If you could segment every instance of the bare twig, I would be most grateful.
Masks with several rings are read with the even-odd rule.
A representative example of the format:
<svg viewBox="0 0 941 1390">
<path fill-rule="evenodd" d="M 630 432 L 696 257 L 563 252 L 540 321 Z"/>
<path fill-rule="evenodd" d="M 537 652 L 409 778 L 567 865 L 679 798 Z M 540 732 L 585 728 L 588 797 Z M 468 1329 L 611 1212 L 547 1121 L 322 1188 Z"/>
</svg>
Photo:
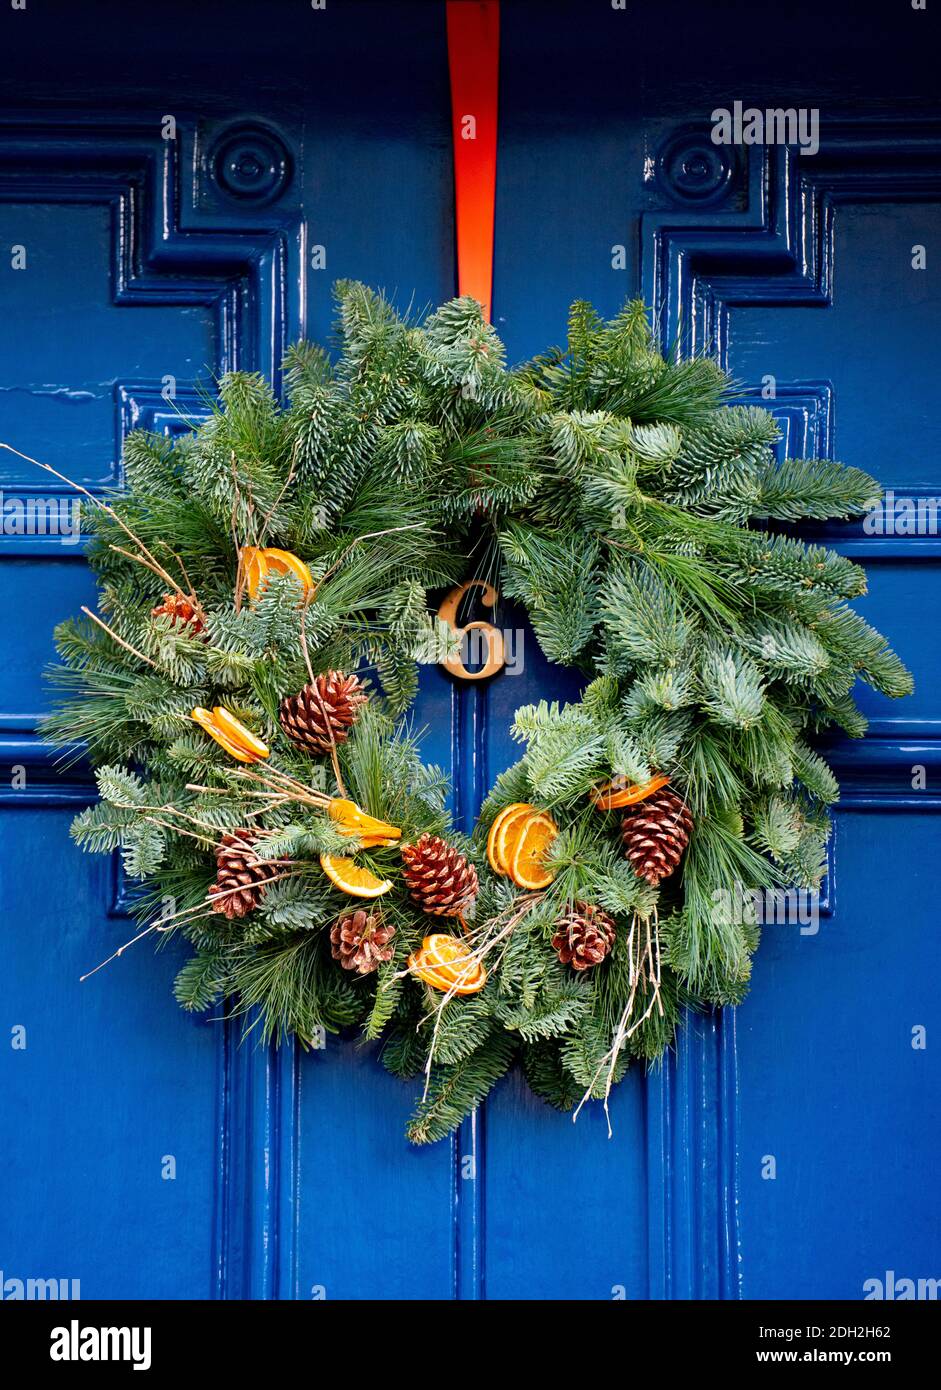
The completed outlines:
<svg viewBox="0 0 941 1390">
<path fill-rule="evenodd" d="M 180 586 L 158 563 L 145 544 L 124 521 L 113 508 L 83 486 L 76 483 L 50 465 L 41 462 L 4 442 L 0 442 L 0 447 L 9 451 L 55 477 L 84 496 L 96 507 L 112 518 L 148 559 L 153 567 L 179 594 L 184 595 Z"/>
<path fill-rule="evenodd" d="M 89 978 L 121 955 L 124 951 L 151 932 L 162 932 L 172 929 L 173 926 L 188 925 L 204 916 L 212 915 L 216 910 L 216 904 L 224 898 L 243 891 L 242 885 L 237 885 L 233 888 L 219 891 L 195 906 L 161 918 L 144 929 L 125 943 L 93 969 L 80 977 L 80 983 Z M 265 887 L 288 878 L 299 876 L 300 870 L 293 873 L 282 873 L 265 880 Z M 271 861 L 277 863 L 286 861 Z"/>
<path fill-rule="evenodd" d="M 282 487 L 264 518 L 258 536 L 257 543 L 260 547 L 266 535 L 273 516 L 294 478 L 296 470 L 296 459 L 300 441 L 298 440 L 293 448 L 289 471 Z"/>
<path fill-rule="evenodd" d="M 478 930 L 479 944 L 469 950 L 468 955 L 454 981 L 431 1011 L 421 1019 L 418 1026 L 423 1026 L 433 1015 L 435 1020 L 432 1031 L 432 1036 L 424 1068 L 425 1082 L 422 1101 L 427 1100 L 431 1079 L 431 1071 L 445 1006 L 456 996 L 461 985 L 481 967 L 484 960 L 501 942 L 505 942 L 504 953 L 514 930 L 539 899 L 539 894 L 528 894 L 513 903 L 491 923 L 487 923 Z M 399 972 L 388 979 L 382 988 L 386 988 L 395 980 L 419 973 L 419 968 L 410 966 Z M 508 919 L 499 930 L 494 931 L 494 927 L 509 913 Z"/>
<path fill-rule="evenodd" d="M 126 557 L 147 568 L 168 584 L 182 597 L 186 596 L 179 585 L 165 569 L 156 562 L 142 554 L 135 553 L 110 542 L 109 549 Z"/>
<path fill-rule="evenodd" d="M 80 610 L 108 634 L 118 644 L 141 661 L 155 669 L 159 669 L 156 662 L 142 653 L 121 637 L 106 623 L 87 607 L 83 605 Z"/>
<path fill-rule="evenodd" d="M 240 778 L 258 782 L 271 793 L 284 793 L 289 799 L 320 808 L 326 808 L 333 799 L 326 793 L 322 793 L 307 787 L 290 776 L 271 766 L 266 766 L 264 774 L 250 771 L 246 768 L 233 769 L 234 775 Z"/>
<path fill-rule="evenodd" d="M 83 982 L 92 976 L 122 954 L 127 949 L 152 931 L 156 931 L 162 929 L 157 922 L 144 929 L 117 949 L 114 953 L 88 972 L 80 977 L 80 982 Z"/>
<path fill-rule="evenodd" d="M 592 1096 L 596 1083 L 607 1067 L 607 1072 L 603 1099 L 609 1139 L 613 1136 L 610 1114 L 609 1103 L 618 1057 L 625 1043 L 651 1015 L 656 1006 L 662 1018 L 664 1012 L 661 996 L 660 950 L 658 928 L 658 915 L 655 909 L 651 917 L 643 918 L 643 940 L 638 929 L 638 918 L 636 913 L 632 920 L 627 943 L 630 993 L 615 1029 L 611 1047 L 601 1059 L 581 1100 L 573 1113 L 573 1123 L 585 1104 Z M 631 1023 L 639 986 L 649 993 L 649 1000 L 644 1013 Z"/>
</svg>

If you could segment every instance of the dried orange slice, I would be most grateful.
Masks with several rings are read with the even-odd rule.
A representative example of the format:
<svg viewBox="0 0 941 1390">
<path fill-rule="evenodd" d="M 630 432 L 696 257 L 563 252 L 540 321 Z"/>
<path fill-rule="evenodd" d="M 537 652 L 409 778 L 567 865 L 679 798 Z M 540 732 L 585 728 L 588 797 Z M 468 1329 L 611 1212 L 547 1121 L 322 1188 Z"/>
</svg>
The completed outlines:
<svg viewBox="0 0 941 1390">
<path fill-rule="evenodd" d="M 444 933 L 435 933 L 424 938 L 420 955 L 422 964 L 442 980 L 458 986 L 466 993 L 468 985 L 474 988 L 482 987 L 478 982 L 486 979 L 486 973 L 481 965 L 473 962 L 471 952 L 460 938 Z"/>
<path fill-rule="evenodd" d="M 447 990 L 451 991 L 456 995 L 468 995 L 478 992 L 483 989 L 487 981 L 487 974 L 483 967 L 478 966 L 474 972 L 466 975 L 459 981 L 447 986 Z"/>
<path fill-rule="evenodd" d="M 268 751 L 263 744 L 259 745 L 264 749 L 264 754 L 256 754 L 235 740 L 220 727 L 214 711 L 210 711 L 201 707 L 196 707 L 191 712 L 191 718 L 196 722 L 231 756 L 240 762 L 253 763 L 268 755 Z"/>
<path fill-rule="evenodd" d="M 509 876 L 515 884 L 529 890 L 540 890 L 550 885 L 555 875 L 545 868 L 545 853 L 558 834 L 558 827 L 549 815 L 538 812 L 530 815 L 521 825 L 514 844 L 509 866 Z"/>
<path fill-rule="evenodd" d="M 255 599 L 264 587 L 270 574 L 291 574 L 299 581 L 306 593 L 313 593 L 316 587 L 308 566 L 293 553 L 276 547 L 261 548 L 254 546 L 244 546 L 240 551 L 246 584 L 250 598 Z"/>
<path fill-rule="evenodd" d="M 337 888 L 351 896 L 365 898 L 377 898 L 390 890 L 393 885 L 390 879 L 380 879 L 367 868 L 359 865 L 349 858 L 323 853 L 320 857 L 320 864 L 329 879 Z"/>
<path fill-rule="evenodd" d="M 519 810 L 531 811 L 536 809 L 524 803 L 511 803 L 497 814 L 490 828 L 486 849 L 488 861 L 491 867 L 496 873 L 505 875 L 507 871 L 506 865 L 498 856 L 497 848 L 499 836 L 503 826 L 512 813 Z"/>
<path fill-rule="evenodd" d="M 512 856 L 520 829 L 530 815 L 539 814 L 534 807 L 525 803 L 521 803 L 509 809 L 509 813 L 502 822 L 495 840 L 495 859 L 499 867 L 497 871 L 505 875 L 509 874 Z"/>
<path fill-rule="evenodd" d="M 305 590 L 314 590 L 315 586 L 308 566 L 293 553 L 285 550 L 271 547 L 265 549 L 261 552 L 269 571 L 280 574 L 292 574 L 301 583 Z"/>
<path fill-rule="evenodd" d="M 229 742 L 233 743 L 256 760 L 269 757 L 269 748 L 227 710 L 222 706 L 216 706 L 213 711 L 213 720 L 217 728 Z"/>
<path fill-rule="evenodd" d="M 469 954 L 458 939 L 441 934 L 425 939 L 422 950 L 412 953 L 408 959 L 409 969 L 432 987 L 446 993 L 465 995 L 475 993 L 483 988 L 487 980 L 487 972 L 481 964 L 470 965 Z M 450 955 L 453 949 L 443 943 L 450 943 L 464 951 L 463 964 L 458 956 L 449 964 L 435 964 L 439 953 Z M 431 941 L 437 943 L 434 952 L 425 949 Z"/>
<path fill-rule="evenodd" d="M 371 816 L 350 800 L 342 798 L 333 798 L 328 807 L 328 813 L 342 835 L 351 837 L 355 836 L 360 839 L 364 847 L 375 847 L 393 844 L 401 838 L 401 829 L 381 821 Z"/>
<path fill-rule="evenodd" d="M 591 800 L 598 809 L 605 810 L 616 809 L 641 802 L 670 782 L 669 776 L 660 774 L 653 777 L 645 783 L 625 785 L 617 780 L 605 784 L 599 788 L 594 788 L 589 794 Z"/>
<path fill-rule="evenodd" d="M 265 556 L 265 552 L 256 547 L 243 547 L 242 553 L 245 581 L 249 595 L 253 599 L 257 596 L 269 572 L 268 562 Z"/>
<path fill-rule="evenodd" d="M 468 967 L 471 955 L 466 945 L 459 938 L 443 933 L 437 933 L 424 937 L 422 945 L 422 953 L 427 962 L 441 974 L 456 980 L 466 971 L 470 974 Z"/>
<path fill-rule="evenodd" d="M 437 973 L 425 959 L 423 952 L 419 951 L 410 954 L 407 963 L 410 971 L 432 987 L 446 992 L 453 988 L 453 983 Z"/>
<path fill-rule="evenodd" d="M 213 733 L 215 728 L 212 712 L 202 707 L 195 707 L 191 712 L 190 717 L 208 732 Z"/>
<path fill-rule="evenodd" d="M 242 762 L 251 762 L 255 760 L 223 736 L 214 723 L 211 711 L 197 706 L 191 712 L 191 718 L 201 726 L 229 755 Z"/>
</svg>

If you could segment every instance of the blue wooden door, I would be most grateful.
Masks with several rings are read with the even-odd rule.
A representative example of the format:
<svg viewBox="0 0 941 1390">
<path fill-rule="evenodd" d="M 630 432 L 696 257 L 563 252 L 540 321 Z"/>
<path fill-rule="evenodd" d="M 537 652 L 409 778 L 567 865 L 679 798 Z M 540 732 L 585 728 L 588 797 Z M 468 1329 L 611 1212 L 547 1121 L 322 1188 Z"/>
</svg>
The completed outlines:
<svg viewBox="0 0 941 1390">
<path fill-rule="evenodd" d="M 917 694 L 898 708 L 871 697 L 869 737 L 831 750 L 843 783 L 827 889 L 815 924 L 767 926 L 749 999 L 736 1011 L 692 1018 L 667 1066 L 627 1078 L 613 1102 L 614 1140 L 597 1112 L 573 1122 L 538 1103 L 514 1074 L 451 1142 L 411 1150 L 401 1136 L 414 1096 L 366 1051 L 341 1040 L 310 1056 L 242 1047 L 229 1024 L 183 1016 L 169 996 L 178 957 L 141 948 L 80 987 L 77 978 L 127 934 L 125 887 L 114 869 L 72 846 L 66 828 L 90 787 L 52 763 L 35 736 L 53 624 L 92 598 L 80 546 L 69 532 L 20 534 L 12 505 L 59 498 L 28 465 L 3 454 L 0 850 L 0 1133 L 6 1178 L 0 1208 L 0 1266 L 6 1297 L 29 1279 L 79 1280 L 82 1298 L 859 1298 L 940 1273 L 937 1194 L 926 1179 L 938 1144 L 937 939 L 930 891 L 940 795 L 936 530 L 854 525 L 825 535 L 871 568 L 865 610 L 915 672 Z M 234 365 L 276 373 L 287 341 L 329 334 L 331 279 L 358 277 L 420 304 L 446 299 L 454 284 L 449 108 L 443 7 L 435 3 L 294 5 L 185 7 L 185 24 L 109 2 L 87 14 L 63 5 L 3 13 L 0 166 L 0 437 L 95 489 L 119 481 L 122 436 L 137 425 L 174 430 L 200 409 L 196 383 Z M 514 359 L 560 339 L 569 300 L 590 297 L 606 314 L 643 292 L 667 340 L 716 351 L 751 396 L 778 415 L 790 454 L 830 453 L 876 473 L 903 500 L 941 495 L 937 414 L 941 147 L 927 14 L 895 6 L 868 20 L 851 4 L 788 3 L 763 22 L 752 4 L 582 5 L 503 2 L 494 318 Z M 528 633 L 523 670 L 476 689 L 427 670 L 417 720 L 428 727 L 427 756 L 453 767 L 455 810 L 469 822 L 490 780 L 515 757 L 506 731 L 517 704 L 577 692 L 572 674 L 548 667 Z M 819 111 L 819 150 L 711 142 L 712 112 L 743 104 Z"/>
</svg>

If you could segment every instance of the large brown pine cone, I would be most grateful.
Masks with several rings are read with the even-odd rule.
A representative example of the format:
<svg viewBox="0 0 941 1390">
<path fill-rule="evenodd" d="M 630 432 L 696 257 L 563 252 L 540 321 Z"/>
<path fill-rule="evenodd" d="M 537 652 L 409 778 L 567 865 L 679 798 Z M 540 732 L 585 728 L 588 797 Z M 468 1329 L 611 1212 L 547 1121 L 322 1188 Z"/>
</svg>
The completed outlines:
<svg viewBox="0 0 941 1390">
<path fill-rule="evenodd" d="M 469 909 L 476 897 L 479 885 L 476 868 L 457 850 L 439 837 L 425 833 L 415 844 L 402 846 L 405 880 L 412 896 L 427 913 L 440 916 L 457 916 Z"/>
<path fill-rule="evenodd" d="M 551 943 L 562 964 L 569 965 L 576 971 L 583 971 L 602 962 L 613 945 L 615 938 L 615 926 L 611 916 L 595 905 L 576 902 L 572 909 L 557 920 L 555 933 Z"/>
<path fill-rule="evenodd" d="M 656 886 L 676 869 L 687 846 L 693 826 L 692 815 L 684 800 L 668 787 L 664 787 L 643 801 L 627 809 L 622 820 L 622 835 L 625 854 L 637 876 Z"/>
<path fill-rule="evenodd" d="M 179 625 L 189 628 L 191 635 L 196 637 L 205 631 L 205 616 L 197 599 L 193 596 L 186 597 L 182 594 L 166 593 L 160 604 L 152 609 L 152 617 L 169 616 Z"/>
<path fill-rule="evenodd" d="M 344 970 L 354 970 L 362 976 L 376 971 L 380 963 L 390 960 L 394 949 L 390 943 L 395 934 L 395 927 L 383 923 L 380 915 L 360 909 L 337 919 L 331 928 L 330 937 L 333 958 L 341 963 Z"/>
<path fill-rule="evenodd" d="M 252 849 L 258 838 L 257 834 L 246 829 L 224 834 L 215 851 L 217 863 L 217 878 L 209 892 L 210 900 L 214 901 L 213 912 L 223 914 L 231 920 L 245 917 L 258 906 L 269 880 L 278 874 L 280 866 L 260 859 Z"/>
<path fill-rule="evenodd" d="M 358 676 L 330 670 L 316 677 L 313 683 L 308 683 L 297 695 L 283 698 L 278 715 L 282 729 L 294 743 L 314 754 L 328 754 L 333 744 L 344 742 L 368 697 Z"/>
</svg>

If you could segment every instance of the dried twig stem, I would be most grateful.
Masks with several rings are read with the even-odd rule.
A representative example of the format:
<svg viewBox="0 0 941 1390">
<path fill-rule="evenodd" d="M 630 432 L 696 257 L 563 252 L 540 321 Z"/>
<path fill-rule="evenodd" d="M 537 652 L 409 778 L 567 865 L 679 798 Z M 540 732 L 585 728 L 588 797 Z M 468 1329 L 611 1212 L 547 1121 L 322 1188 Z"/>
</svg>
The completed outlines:
<svg viewBox="0 0 941 1390">
<path fill-rule="evenodd" d="M 106 623 L 86 606 L 83 605 L 80 610 L 108 634 L 118 644 L 141 661 L 155 669 L 159 669 L 156 662 L 142 653 L 121 637 Z"/>
</svg>

